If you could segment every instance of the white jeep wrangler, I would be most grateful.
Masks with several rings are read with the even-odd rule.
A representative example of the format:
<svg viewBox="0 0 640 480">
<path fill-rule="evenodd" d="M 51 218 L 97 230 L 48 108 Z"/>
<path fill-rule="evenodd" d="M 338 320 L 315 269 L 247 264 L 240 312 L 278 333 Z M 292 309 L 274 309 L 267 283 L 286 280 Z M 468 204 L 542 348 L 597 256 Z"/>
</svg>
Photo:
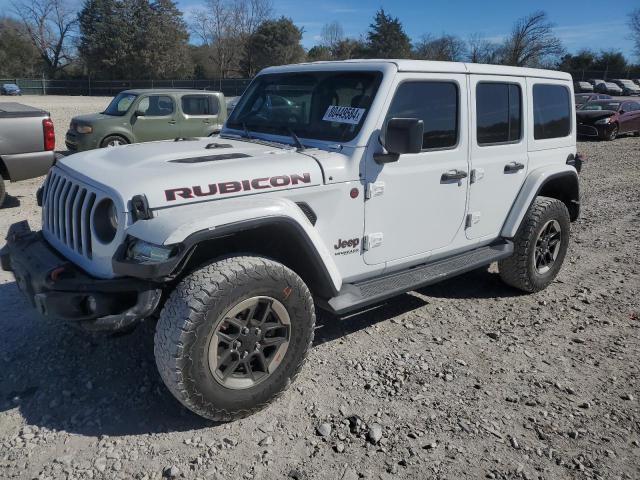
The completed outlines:
<svg viewBox="0 0 640 480">
<path fill-rule="evenodd" d="M 341 314 L 497 261 L 505 283 L 531 293 L 551 284 L 566 257 L 571 221 L 578 217 L 580 157 L 576 155 L 576 129 L 571 76 L 560 72 L 472 64 L 417 61 L 370 60 L 315 63 L 268 68 L 253 80 L 218 137 L 138 144 L 75 154 L 62 159 L 50 172 L 39 195 L 42 212 L 42 232 L 32 232 L 25 221 L 12 226 L 1 256 L 3 269 L 13 271 L 18 284 L 41 314 L 62 318 L 91 330 L 124 330 L 149 317 L 156 318 L 155 355 L 161 376 L 175 397 L 195 413 L 214 420 L 231 420 L 260 409 L 279 395 L 300 371 L 313 339 L 316 307 Z"/>
</svg>

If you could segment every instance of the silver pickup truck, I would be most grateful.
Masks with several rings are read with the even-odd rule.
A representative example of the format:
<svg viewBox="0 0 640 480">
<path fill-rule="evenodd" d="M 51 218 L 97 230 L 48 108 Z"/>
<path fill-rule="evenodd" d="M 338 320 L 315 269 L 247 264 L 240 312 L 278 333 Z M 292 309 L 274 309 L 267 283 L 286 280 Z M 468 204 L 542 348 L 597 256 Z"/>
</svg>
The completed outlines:
<svg viewBox="0 0 640 480">
<path fill-rule="evenodd" d="M 15 182 L 41 176 L 47 173 L 55 160 L 55 135 L 53 123 L 48 112 L 29 106 L 13 102 L 2 102 L 0 106 L 0 208 L 3 204 L 6 196 L 4 180 Z"/>
</svg>

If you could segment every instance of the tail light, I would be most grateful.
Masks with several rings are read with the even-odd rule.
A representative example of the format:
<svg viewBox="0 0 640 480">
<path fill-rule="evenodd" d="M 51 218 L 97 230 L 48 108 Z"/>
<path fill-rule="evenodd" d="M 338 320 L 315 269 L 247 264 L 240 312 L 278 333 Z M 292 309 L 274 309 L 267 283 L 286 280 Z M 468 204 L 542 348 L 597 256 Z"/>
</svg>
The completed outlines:
<svg viewBox="0 0 640 480">
<path fill-rule="evenodd" d="M 43 129 L 44 147 L 45 151 L 53 151 L 55 148 L 55 134 L 53 121 L 49 117 L 42 120 Z"/>
</svg>

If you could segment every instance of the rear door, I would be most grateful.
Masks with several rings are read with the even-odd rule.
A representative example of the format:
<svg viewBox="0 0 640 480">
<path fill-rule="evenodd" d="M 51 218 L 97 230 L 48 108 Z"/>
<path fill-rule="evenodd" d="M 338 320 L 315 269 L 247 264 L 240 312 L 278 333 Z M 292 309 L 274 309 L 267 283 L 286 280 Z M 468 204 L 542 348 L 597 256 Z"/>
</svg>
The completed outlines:
<svg viewBox="0 0 640 480">
<path fill-rule="evenodd" d="M 142 114 L 134 114 L 131 120 L 132 129 L 136 142 L 143 142 L 157 140 L 171 139 L 179 137 L 180 133 L 177 123 L 177 111 L 174 99 L 171 95 L 152 94 L 143 96 L 139 99 L 135 109 Z"/>
<path fill-rule="evenodd" d="M 220 105 L 217 97 L 213 95 L 197 94 L 182 95 L 180 100 L 182 113 L 184 117 L 180 125 L 181 136 L 186 137 L 196 137 L 207 136 L 220 129 L 219 120 Z"/>
<path fill-rule="evenodd" d="M 466 238 L 497 237 L 505 219 L 526 177 L 528 166 L 527 139 L 524 133 L 526 129 L 526 82 L 524 78 L 471 75 L 470 80 L 471 102 L 471 132 L 470 136 L 471 150 L 471 175 L 469 209 L 466 224 Z"/>
<path fill-rule="evenodd" d="M 636 108 L 637 103 L 635 102 L 628 101 L 622 103 L 619 118 L 619 129 L 620 133 L 624 133 L 635 132 L 640 130 L 640 112 Z"/>
</svg>

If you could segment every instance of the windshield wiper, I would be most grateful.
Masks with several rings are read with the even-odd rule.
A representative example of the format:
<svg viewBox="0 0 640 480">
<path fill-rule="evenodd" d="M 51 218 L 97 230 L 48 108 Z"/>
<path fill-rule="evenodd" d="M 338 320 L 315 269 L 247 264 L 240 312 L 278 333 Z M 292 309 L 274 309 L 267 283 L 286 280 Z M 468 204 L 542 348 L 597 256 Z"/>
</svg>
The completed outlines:
<svg viewBox="0 0 640 480">
<path fill-rule="evenodd" d="M 304 151 L 305 147 L 291 127 L 287 127 L 287 129 L 295 144 L 299 152 L 300 151 Z"/>
</svg>

